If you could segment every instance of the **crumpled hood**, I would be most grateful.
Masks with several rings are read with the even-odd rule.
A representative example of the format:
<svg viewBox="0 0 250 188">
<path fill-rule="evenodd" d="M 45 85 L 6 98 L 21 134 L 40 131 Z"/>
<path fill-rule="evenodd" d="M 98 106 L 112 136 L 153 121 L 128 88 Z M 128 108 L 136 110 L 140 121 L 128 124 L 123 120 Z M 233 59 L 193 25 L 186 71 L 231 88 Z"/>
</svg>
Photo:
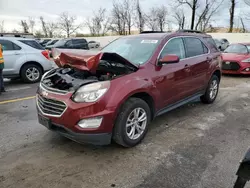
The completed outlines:
<svg viewBox="0 0 250 188">
<path fill-rule="evenodd" d="M 79 50 L 73 49 L 75 50 L 69 49 L 59 49 L 55 48 L 53 49 L 52 50 L 52 55 L 58 67 L 67 67 L 67 66 L 76 68 L 82 70 L 87 70 L 93 73 L 95 73 L 97 68 L 100 61 L 101 60 L 108 60 L 121 63 L 122 64 L 126 65 L 132 69 L 137 71 L 138 67 L 138 66 L 130 62 L 126 59 L 119 55 L 115 53 L 102 52 L 98 51 L 90 50 Z"/>
</svg>

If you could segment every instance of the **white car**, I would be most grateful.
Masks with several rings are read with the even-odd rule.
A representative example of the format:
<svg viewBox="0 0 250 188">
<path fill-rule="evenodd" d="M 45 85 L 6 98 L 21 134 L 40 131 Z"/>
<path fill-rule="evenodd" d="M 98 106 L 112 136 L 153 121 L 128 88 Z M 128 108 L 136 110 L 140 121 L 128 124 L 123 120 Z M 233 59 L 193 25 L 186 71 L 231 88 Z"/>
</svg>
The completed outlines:
<svg viewBox="0 0 250 188">
<path fill-rule="evenodd" d="M 34 39 L 30 39 L 10 37 L 0 37 L 0 43 L 3 48 L 3 54 L 5 67 L 3 70 L 3 76 L 6 78 L 16 78 L 21 77 L 25 82 L 30 83 L 34 83 L 40 81 L 41 77 L 42 77 L 43 73 L 51 69 L 53 63 L 50 59 L 48 52 L 38 43 Z"/>
<path fill-rule="evenodd" d="M 88 44 L 89 48 L 99 48 L 100 47 L 100 43 L 95 41 L 89 41 Z"/>
</svg>

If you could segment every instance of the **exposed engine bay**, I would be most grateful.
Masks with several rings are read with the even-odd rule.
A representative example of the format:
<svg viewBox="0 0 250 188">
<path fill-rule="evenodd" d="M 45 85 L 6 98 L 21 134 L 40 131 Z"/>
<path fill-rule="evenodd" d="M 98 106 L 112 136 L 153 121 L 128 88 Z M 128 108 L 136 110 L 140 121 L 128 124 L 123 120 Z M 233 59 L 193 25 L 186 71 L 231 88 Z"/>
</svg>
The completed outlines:
<svg viewBox="0 0 250 188">
<path fill-rule="evenodd" d="M 96 68 L 95 72 L 91 72 L 87 70 L 79 70 L 81 69 L 75 67 L 68 64 L 62 68 L 57 68 L 51 71 L 42 79 L 41 84 L 47 88 L 66 91 L 75 91 L 80 87 L 84 85 L 96 82 L 101 81 L 111 80 L 124 75 L 129 74 L 136 71 L 137 70 L 136 68 L 125 63 L 119 63 L 115 61 L 111 60 L 105 60 L 102 58 L 98 63 L 97 70 Z"/>
</svg>

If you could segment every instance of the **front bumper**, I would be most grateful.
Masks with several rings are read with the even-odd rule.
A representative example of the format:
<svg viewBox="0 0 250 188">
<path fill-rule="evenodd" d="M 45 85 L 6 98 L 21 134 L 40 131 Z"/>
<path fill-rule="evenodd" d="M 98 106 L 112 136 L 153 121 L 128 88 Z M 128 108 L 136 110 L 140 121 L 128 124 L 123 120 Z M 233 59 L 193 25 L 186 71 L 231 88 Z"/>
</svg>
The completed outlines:
<svg viewBox="0 0 250 188">
<path fill-rule="evenodd" d="M 228 74 L 241 75 L 239 74 L 244 75 L 250 75 L 250 71 L 246 71 L 243 69 L 244 70 L 241 69 L 237 71 L 227 70 L 222 70 L 222 73 L 224 74 Z"/>
<path fill-rule="evenodd" d="M 50 130 L 60 134 L 61 135 L 74 141 L 82 144 L 84 143 L 88 144 L 99 145 L 109 145 L 111 142 L 112 133 L 104 133 L 92 134 L 78 133 L 74 132 L 71 130 L 62 125 L 56 124 L 52 122 L 48 119 L 48 121 L 50 121 L 48 125 L 43 125 Z M 40 113 L 39 116 L 41 116 Z"/>
</svg>

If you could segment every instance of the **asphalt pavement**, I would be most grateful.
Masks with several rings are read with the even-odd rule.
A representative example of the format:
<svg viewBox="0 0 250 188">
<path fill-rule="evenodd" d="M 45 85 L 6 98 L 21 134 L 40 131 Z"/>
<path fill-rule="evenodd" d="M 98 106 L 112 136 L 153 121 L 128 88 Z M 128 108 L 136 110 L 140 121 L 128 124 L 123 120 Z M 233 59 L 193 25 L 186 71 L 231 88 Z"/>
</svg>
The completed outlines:
<svg viewBox="0 0 250 188">
<path fill-rule="evenodd" d="M 103 147 L 78 144 L 49 131 L 37 122 L 37 117 L 34 98 L 37 84 L 23 84 L 19 81 L 5 83 L 8 92 L 0 96 L 0 188 L 106 188 L 111 187 L 134 188 L 231 188 L 236 178 L 235 174 L 240 161 L 250 146 L 250 77 L 238 77 L 224 76 L 222 79 L 221 88 L 217 99 L 213 105 L 206 105 L 196 102 L 179 108 L 156 119 L 151 125 L 145 140 L 139 145 L 130 149 L 125 149 L 114 144 Z"/>
</svg>

